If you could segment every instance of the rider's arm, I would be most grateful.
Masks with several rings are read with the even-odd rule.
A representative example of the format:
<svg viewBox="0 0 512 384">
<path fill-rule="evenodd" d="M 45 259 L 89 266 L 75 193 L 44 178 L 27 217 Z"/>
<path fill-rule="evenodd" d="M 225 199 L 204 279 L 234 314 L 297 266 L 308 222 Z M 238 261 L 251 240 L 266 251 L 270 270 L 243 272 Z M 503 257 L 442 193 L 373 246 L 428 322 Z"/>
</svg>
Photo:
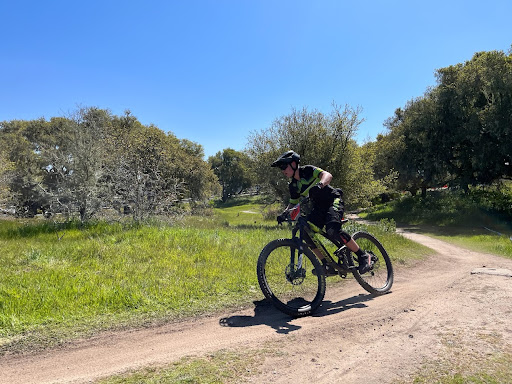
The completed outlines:
<svg viewBox="0 0 512 384">
<path fill-rule="evenodd" d="M 328 185 L 329 185 L 332 179 L 332 174 L 326 171 L 322 170 L 319 170 L 321 171 L 317 174 L 315 179 L 306 190 L 301 193 L 302 196 L 307 196 L 309 195 L 309 191 L 314 187 L 319 186 L 317 187 L 322 188 Z"/>
<path fill-rule="evenodd" d="M 319 188 L 322 188 L 327 185 L 329 185 L 332 179 L 332 174 L 326 171 L 323 171 L 319 174 L 320 180 L 317 185 L 321 187 Z"/>
</svg>

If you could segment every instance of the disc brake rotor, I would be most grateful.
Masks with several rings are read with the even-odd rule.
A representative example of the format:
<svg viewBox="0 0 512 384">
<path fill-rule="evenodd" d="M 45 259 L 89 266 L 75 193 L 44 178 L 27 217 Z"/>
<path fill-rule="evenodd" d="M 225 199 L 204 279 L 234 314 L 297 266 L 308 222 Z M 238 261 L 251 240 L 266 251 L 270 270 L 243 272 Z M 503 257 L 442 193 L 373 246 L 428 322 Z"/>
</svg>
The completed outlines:
<svg viewBox="0 0 512 384">
<path fill-rule="evenodd" d="M 294 264 L 289 264 L 286 268 L 285 274 L 286 276 L 287 281 L 291 283 L 293 285 L 299 285 L 303 282 L 306 275 L 306 270 L 303 268 L 297 269 L 296 265 Z"/>
</svg>

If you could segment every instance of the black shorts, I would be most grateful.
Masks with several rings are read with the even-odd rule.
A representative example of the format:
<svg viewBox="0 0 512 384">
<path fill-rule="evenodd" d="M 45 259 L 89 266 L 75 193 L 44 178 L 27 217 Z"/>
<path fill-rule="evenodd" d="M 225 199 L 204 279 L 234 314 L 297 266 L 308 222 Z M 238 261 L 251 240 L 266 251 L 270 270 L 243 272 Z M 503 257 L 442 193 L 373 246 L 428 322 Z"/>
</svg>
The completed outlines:
<svg viewBox="0 0 512 384">
<path fill-rule="evenodd" d="M 307 220 L 311 222 L 320 228 L 328 225 L 334 223 L 341 223 L 344 213 L 344 206 L 342 200 L 337 206 L 333 205 L 324 208 L 316 206 L 312 210 L 307 216 Z"/>
</svg>

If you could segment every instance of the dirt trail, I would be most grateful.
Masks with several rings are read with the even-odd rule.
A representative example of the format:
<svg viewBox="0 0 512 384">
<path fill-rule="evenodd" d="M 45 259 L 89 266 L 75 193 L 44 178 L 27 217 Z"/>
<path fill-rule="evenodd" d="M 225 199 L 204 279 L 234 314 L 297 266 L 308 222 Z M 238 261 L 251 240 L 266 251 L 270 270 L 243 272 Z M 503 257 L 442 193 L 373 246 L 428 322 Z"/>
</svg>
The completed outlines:
<svg viewBox="0 0 512 384">
<path fill-rule="evenodd" d="M 493 268 L 512 272 L 512 260 L 468 251 L 422 235 L 406 233 L 404 235 L 435 250 L 439 253 L 408 268 L 397 268 L 392 293 L 379 297 L 368 296 L 354 280 L 341 287 L 327 290 L 326 301 L 314 316 L 300 319 L 292 319 L 279 312 L 262 300 L 250 308 L 237 312 L 148 329 L 102 334 L 92 339 L 78 342 L 63 349 L 50 350 L 34 355 L 0 357 L 0 383 L 82 383 L 142 367 L 165 364 L 190 355 L 203 355 L 223 349 L 272 347 L 279 348 L 280 353 L 262 357 L 261 368 L 246 380 L 255 383 L 283 383 L 302 382 L 331 383 L 342 382 L 387 383 L 406 378 L 424 363 L 446 353 L 447 345 L 464 345 L 475 354 L 492 352 L 493 348 L 512 350 L 512 277 L 473 272 L 485 266 L 484 272 Z M 489 343 L 490 337 L 496 343 Z"/>
</svg>

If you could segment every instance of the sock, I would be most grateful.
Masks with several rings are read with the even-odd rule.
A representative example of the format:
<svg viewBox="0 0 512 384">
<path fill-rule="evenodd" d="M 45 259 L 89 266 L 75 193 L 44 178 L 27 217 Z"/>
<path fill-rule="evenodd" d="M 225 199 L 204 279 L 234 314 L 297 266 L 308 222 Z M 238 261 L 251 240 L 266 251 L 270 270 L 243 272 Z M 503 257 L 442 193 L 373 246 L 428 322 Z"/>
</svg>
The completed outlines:
<svg viewBox="0 0 512 384">
<path fill-rule="evenodd" d="M 360 247 L 359 250 L 356 252 L 354 253 L 359 257 L 360 257 L 364 255 L 364 252 Z"/>
</svg>

